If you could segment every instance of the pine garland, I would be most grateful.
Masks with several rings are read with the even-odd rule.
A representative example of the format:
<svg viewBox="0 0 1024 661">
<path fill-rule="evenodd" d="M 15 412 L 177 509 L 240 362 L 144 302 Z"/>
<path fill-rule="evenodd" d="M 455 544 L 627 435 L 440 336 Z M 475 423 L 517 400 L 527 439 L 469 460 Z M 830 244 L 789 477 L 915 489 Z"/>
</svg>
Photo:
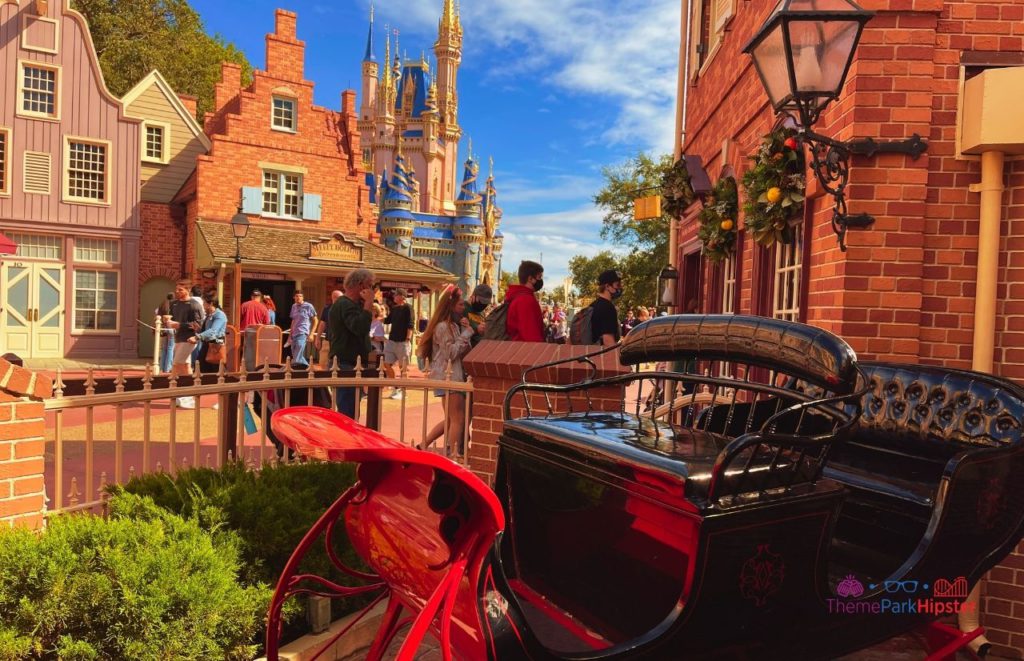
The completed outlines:
<svg viewBox="0 0 1024 661">
<path fill-rule="evenodd" d="M 703 244 L 703 253 L 714 263 L 721 262 L 734 252 L 737 232 L 738 198 L 737 184 L 734 178 L 730 176 L 719 180 L 711 192 L 704 208 L 699 215 L 699 225 L 698 236 Z"/>
<path fill-rule="evenodd" d="M 685 156 L 682 156 L 663 177 L 662 184 L 662 195 L 664 199 L 663 212 L 671 217 L 680 218 L 688 207 L 693 203 L 695 196 L 691 183 L 689 173 L 686 167 Z"/>
<path fill-rule="evenodd" d="M 755 165 L 744 174 L 745 201 L 743 207 L 745 218 L 745 226 L 758 244 L 768 247 L 776 242 L 791 243 L 794 239 L 793 225 L 797 224 L 802 217 L 805 186 L 805 166 L 802 149 L 796 139 L 795 130 L 782 128 L 765 135 L 757 154 L 751 158 Z"/>
</svg>

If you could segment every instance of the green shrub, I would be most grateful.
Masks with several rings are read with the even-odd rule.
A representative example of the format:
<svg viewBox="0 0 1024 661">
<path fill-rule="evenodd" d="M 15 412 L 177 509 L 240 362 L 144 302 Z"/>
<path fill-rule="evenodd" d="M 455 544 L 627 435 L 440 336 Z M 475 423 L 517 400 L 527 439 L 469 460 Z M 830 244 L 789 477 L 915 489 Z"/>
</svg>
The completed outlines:
<svg viewBox="0 0 1024 661">
<path fill-rule="evenodd" d="M 16 529 L 0 533 L 0 659 L 250 659 L 257 650 L 252 642 L 262 628 L 270 588 L 264 585 L 244 586 L 239 580 L 241 540 L 225 529 L 212 534 L 193 520 L 185 519 L 155 505 L 151 499 L 121 493 L 111 498 L 109 519 L 84 515 L 54 516 L 42 535 Z"/>
<path fill-rule="evenodd" d="M 183 516 L 196 518 L 209 531 L 229 530 L 241 540 L 241 553 L 244 563 L 243 576 L 247 581 L 275 586 L 292 552 L 306 533 L 330 505 L 357 480 L 353 464 L 317 463 L 266 465 L 258 471 L 251 471 L 239 462 L 219 469 L 197 468 L 182 471 L 176 475 L 152 474 L 133 479 L 121 488 L 113 487 L 112 492 L 122 491 L 151 497 L 158 505 Z M 336 569 L 327 556 L 322 539 L 318 541 L 300 566 L 300 573 L 316 574 L 343 584 L 352 584 L 351 579 Z M 286 639 L 306 632 L 305 623 L 300 616 L 305 600 L 290 599 L 284 613 Z M 337 525 L 332 543 L 339 558 L 349 566 L 364 569 L 364 565 L 351 547 L 342 525 Z M 337 618 L 357 610 L 367 603 L 366 597 L 332 601 L 332 614 Z"/>
</svg>

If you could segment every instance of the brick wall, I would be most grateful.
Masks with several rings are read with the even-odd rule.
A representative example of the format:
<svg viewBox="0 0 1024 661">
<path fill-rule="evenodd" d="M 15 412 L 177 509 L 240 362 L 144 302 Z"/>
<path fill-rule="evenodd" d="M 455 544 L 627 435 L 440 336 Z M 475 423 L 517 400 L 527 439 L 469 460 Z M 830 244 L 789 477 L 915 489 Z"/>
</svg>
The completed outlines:
<svg viewBox="0 0 1024 661">
<path fill-rule="evenodd" d="M 14 365 L 0 357 L 0 525 L 29 527 L 35 529 L 42 528 L 45 498 L 43 479 L 44 463 L 44 412 L 42 400 L 52 394 L 52 383 L 49 378 Z"/>
<path fill-rule="evenodd" d="M 177 213 L 172 205 L 144 201 L 141 205 L 141 221 L 142 237 L 140 243 L 140 265 L 139 282 L 140 286 L 152 278 L 161 277 L 175 281 L 183 276 L 182 248 L 185 244 L 183 210 Z"/>
<path fill-rule="evenodd" d="M 590 347 L 484 340 L 464 358 L 463 363 L 466 372 L 473 380 L 474 391 L 471 415 L 472 433 L 468 457 L 471 469 L 488 484 L 493 484 L 497 459 L 497 443 L 503 424 L 503 405 L 506 394 L 511 388 L 522 381 L 524 371 L 536 365 L 584 354 L 594 349 Z M 581 381 L 590 374 L 589 368 L 580 362 L 531 372 L 530 381 L 537 383 L 567 384 Z M 618 411 L 622 405 L 622 388 L 603 388 L 590 391 L 591 404 L 595 410 Z M 619 365 L 617 351 L 597 358 L 598 378 L 629 372 L 628 368 Z M 548 405 L 542 394 L 531 394 L 530 406 L 535 415 L 547 414 Z M 517 396 L 510 403 L 510 417 L 514 419 L 527 416 L 523 396 Z M 550 398 L 555 413 L 568 412 L 569 401 L 563 396 Z M 575 411 L 586 411 L 588 406 L 587 397 L 578 394 L 570 398 Z"/>
<path fill-rule="evenodd" d="M 242 187 L 262 187 L 262 162 L 304 169 L 303 192 L 322 196 L 322 216 L 319 222 L 283 220 L 252 216 L 251 222 L 297 229 L 339 231 L 367 239 L 375 229 L 375 220 L 370 212 L 369 191 L 364 182 L 355 108 L 355 91 L 347 90 L 341 94 L 341 112 L 314 105 L 314 83 L 304 80 L 304 42 L 296 39 L 296 14 L 282 10 L 277 10 L 275 32 L 266 37 L 266 70 L 254 72 L 254 81 L 245 90 L 241 89 L 240 67 L 229 62 L 222 65 L 221 81 L 216 85 L 216 110 L 206 116 L 205 129 L 213 144 L 210 153 L 198 159 L 197 204 L 188 211 L 190 224 L 197 219 L 229 221 L 236 212 Z M 274 94 L 297 99 L 297 130 L 293 133 L 271 129 L 271 107 Z"/>
<path fill-rule="evenodd" d="M 853 159 L 847 196 L 850 213 L 868 212 L 877 218 L 873 227 L 848 233 L 849 252 L 840 252 L 830 225 L 832 206 L 809 171 L 804 318 L 847 339 L 862 359 L 894 360 L 967 368 L 971 367 L 980 196 L 967 188 L 981 179 L 979 161 L 957 157 L 955 143 L 961 62 L 964 51 L 1019 53 L 1024 49 L 1024 1 L 990 2 L 927 0 L 865 0 L 861 6 L 878 12 L 865 31 L 844 91 L 814 129 L 837 140 L 858 137 L 899 140 L 917 133 L 930 142 L 927 153 L 915 162 L 898 153 Z M 763 135 L 775 121 L 749 57 L 739 52 L 776 4 L 773 0 L 741 1 L 723 39 L 722 47 L 689 92 L 684 153 L 702 156 L 713 182 L 729 163 L 739 180 Z M 996 330 L 996 374 L 1024 380 L 1024 202 L 1024 163 L 1007 161 Z M 1019 548 L 987 581 L 983 621 L 999 653 L 1019 657 L 1024 647 L 1024 556 Z M 771 259 L 770 253 L 747 240 L 739 257 L 740 313 L 758 312 L 753 303 L 772 282 L 756 280 L 755 259 Z M 683 222 L 679 236 L 681 246 L 696 236 L 695 222 Z M 712 268 L 705 270 L 706 295 L 712 288 Z M 702 309 L 714 311 L 719 303 L 705 300 Z"/>
</svg>

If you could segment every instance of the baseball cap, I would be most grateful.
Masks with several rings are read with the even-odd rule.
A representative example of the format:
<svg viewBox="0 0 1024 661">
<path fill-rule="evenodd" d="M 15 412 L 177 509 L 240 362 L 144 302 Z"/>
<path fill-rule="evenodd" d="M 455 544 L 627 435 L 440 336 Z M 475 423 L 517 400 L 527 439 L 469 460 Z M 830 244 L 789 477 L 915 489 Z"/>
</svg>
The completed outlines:
<svg viewBox="0 0 1024 661">
<path fill-rule="evenodd" d="M 606 285 L 613 284 L 617 282 L 621 282 L 622 278 L 618 271 L 611 269 L 603 272 L 598 276 L 598 285 Z"/>
<path fill-rule="evenodd" d="M 473 291 L 471 295 L 479 301 L 490 305 L 493 295 L 491 287 L 486 284 L 479 284 Z"/>
</svg>

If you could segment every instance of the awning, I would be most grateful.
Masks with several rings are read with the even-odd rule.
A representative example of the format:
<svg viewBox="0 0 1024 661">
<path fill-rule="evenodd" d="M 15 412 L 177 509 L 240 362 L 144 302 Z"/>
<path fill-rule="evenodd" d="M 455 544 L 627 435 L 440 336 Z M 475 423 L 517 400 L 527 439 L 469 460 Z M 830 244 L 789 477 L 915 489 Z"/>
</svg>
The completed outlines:
<svg viewBox="0 0 1024 661">
<path fill-rule="evenodd" d="M 2 233 L 0 233 L 0 255 L 16 255 L 17 245 Z"/>
<path fill-rule="evenodd" d="M 335 230 L 325 230 L 317 232 L 290 230 L 254 224 L 250 226 L 247 237 L 240 242 L 243 271 L 274 271 L 339 277 L 356 268 L 367 268 L 374 272 L 378 279 L 397 280 L 404 282 L 417 282 L 427 285 L 453 282 L 457 278 L 449 272 L 418 260 L 407 257 L 378 244 L 345 235 Z M 197 268 L 215 268 L 221 264 L 234 264 L 236 245 L 229 222 L 197 221 L 201 240 L 197 242 Z"/>
</svg>

